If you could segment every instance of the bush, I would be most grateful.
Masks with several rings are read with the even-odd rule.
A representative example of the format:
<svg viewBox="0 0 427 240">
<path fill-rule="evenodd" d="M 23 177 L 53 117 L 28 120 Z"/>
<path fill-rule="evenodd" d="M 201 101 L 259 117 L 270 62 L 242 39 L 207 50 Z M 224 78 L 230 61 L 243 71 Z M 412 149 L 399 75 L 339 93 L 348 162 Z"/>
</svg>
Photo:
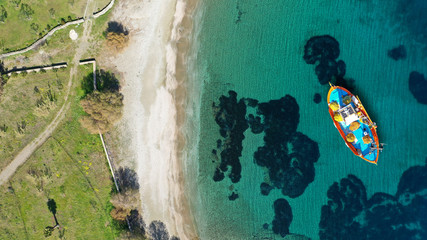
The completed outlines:
<svg viewBox="0 0 427 240">
<path fill-rule="evenodd" d="M 122 94 L 115 92 L 100 92 L 96 91 L 92 93 L 87 95 L 80 103 L 84 110 L 88 115 L 81 118 L 80 121 L 83 127 L 85 127 L 89 132 L 93 134 L 102 133 L 108 132 L 111 128 L 115 122 L 116 122 L 121 118 L 122 112 L 123 102 L 123 98 Z"/>
<path fill-rule="evenodd" d="M 21 2 L 21 0 L 10 0 L 11 3 L 17 8 L 18 8 Z"/>
<path fill-rule="evenodd" d="M 39 25 L 36 23 L 32 23 L 30 27 L 31 27 L 31 28 L 34 32 L 34 33 L 38 34 L 37 33 L 39 29 Z"/>
<path fill-rule="evenodd" d="M 29 6 L 31 5 L 26 4 L 22 3 L 24 4 L 21 4 L 20 12 L 20 16 L 26 20 L 31 20 L 32 18 L 33 13 L 34 15 L 34 10 Z"/>
<path fill-rule="evenodd" d="M 7 17 L 7 12 L 3 5 L 0 5 L 0 22 L 4 23 Z"/>
<path fill-rule="evenodd" d="M 55 13 L 56 13 L 54 9 L 55 8 L 53 8 L 49 9 L 49 11 L 50 17 L 54 19 L 55 17 Z"/>
<path fill-rule="evenodd" d="M 106 40 L 107 38 L 107 45 L 112 49 L 116 51 L 120 51 L 124 49 L 127 46 L 128 42 L 128 36 L 123 33 L 109 32 L 107 34 Z"/>
</svg>

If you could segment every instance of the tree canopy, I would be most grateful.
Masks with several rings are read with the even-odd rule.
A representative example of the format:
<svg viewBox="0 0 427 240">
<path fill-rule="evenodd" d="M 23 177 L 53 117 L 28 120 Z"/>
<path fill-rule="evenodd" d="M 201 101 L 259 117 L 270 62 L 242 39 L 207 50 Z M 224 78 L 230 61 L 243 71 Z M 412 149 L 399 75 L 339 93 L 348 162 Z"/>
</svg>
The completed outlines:
<svg viewBox="0 0 427 240">
<path fill-rule="evenodd" d="M 121 118 L 122 114 L 123 99 L 123 95 L 117 92 L 112 92 L 108 91 L 104 92 L 94 91 L 86 96 L 80 103 L 84 110 L 88 115 L 84 116 L 80 119 L 81 124 L 92 134 L 100 133 L 104 133 L 110 130 L 113 124 Z"/>
</svg>

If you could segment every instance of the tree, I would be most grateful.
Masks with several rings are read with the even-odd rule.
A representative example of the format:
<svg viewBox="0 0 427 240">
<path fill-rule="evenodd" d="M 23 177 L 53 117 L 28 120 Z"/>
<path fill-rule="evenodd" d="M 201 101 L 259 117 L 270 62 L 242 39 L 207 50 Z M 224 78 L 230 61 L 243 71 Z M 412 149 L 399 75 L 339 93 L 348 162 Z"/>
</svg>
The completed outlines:
<svg viewBox="0 0 427 240">
<path fill-rule="evenodd" d="M 36 23 L 32 23 L 30 26 L 34 33 L 37 34 L 39 29 L 39 25 Z"/>
<path fill-rule="evenodd" d="M 3 5 L 0 5 L 0 22 L 4 23 L 7 17 L 7 12 Z"/>
<path fill-rule="evenodd" d="M 55 227 L 49 226 L 47 226 L 44 230 L 44 236 L 47 237 L 51 236 L 53 232 L 54 228 Z"/>
<path fill-rule="evenodd" d="M 32 18 L 33 13 L 34 15 L 34 10 L 27 4 L 23 4 L 25 3 L 21 4 L 20 12 L 20 16 L 27 20 L 31 20 Z"/>
<path fill-rule="evenodd" d="M 128 36 L 123 33 L 109 32 L 108 32 L 106 37 L 107 41 L 107 46 L 116 51 L 120 51 L 124 49 L 127 45 L 129 40 Z"/>
<path fill-rule="evenodd" d="M 127 216 L 129 215 L 131 210 L 129 209 L 122 208 L 118 207 L 111 210 L 110 214 L 112 217 L 114 219 L 118 221 L 125 221 Z"/>
<path fill-rule="evenodd" d="M 109 131 L 113 124 L 118 121 L 121 117 L 122 113 L 123 102 L 123 98 L 122 94 L 115 92 L 101 92 L 95 91 L 92 93 L 87 95 L 80 103 L 84 110 L 88 115 L 84 116 L 80 119 L 82 126 L 86 128 L 89 132 L 93 134 L 102 133 Z"/>
<path fill-rule="evenodd" d="M 47 237 L 51 236 L 54 230 L 55 229 L 59 227 L 59 224 L 56 217 L 57 208 L 56 203 L 54 200 L 55 199 L 48 199 L 47 205 L 49 210 L 53 215 L 55 220 L 55 226 L 47 226 L 44 231 L 44 236 Z"/>
<path fill-rule="evenodd" d="M 110 201 L 114 207 L 118 208 L 131 209 L 137 209 L 140 205 L 140 198 L 139 191 L 135 190 L 129 190 L 127 191 L 123 191 L 119 193 L 112 195 Z"/>
</svg>

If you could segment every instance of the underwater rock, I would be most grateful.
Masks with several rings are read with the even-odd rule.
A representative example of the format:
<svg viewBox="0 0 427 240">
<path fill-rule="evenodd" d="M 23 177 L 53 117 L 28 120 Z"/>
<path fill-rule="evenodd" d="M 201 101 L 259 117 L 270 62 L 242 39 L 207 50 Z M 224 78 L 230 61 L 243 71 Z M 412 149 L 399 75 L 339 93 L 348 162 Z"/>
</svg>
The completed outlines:
<svg viewBox="0 0 427 240">
<path fill-rule="evenodd" d="M 406 49 L 404 45 L 399 45 L 399 46 L 392 49 L 387 52 L 389 53 L 387 53 L 389 57 L 396 61 L 401 59 L 405 59 L 407 57 L 407 53 Z"/>
<path fill-rule="evenodd" d="M 254 160 L 257 165 L 267 168 L 270 180 L 272 186 L 281 190 L 283 194 L 293 198 L 300 196 L 308 185 L 314 180 L 315 171 L 314 164 L 320 156 L 318 146 L 318 144 L 303 134 L 296 131 L 299 120 L 299 107 L 294 98 L 287 94 L 285 97 L 279 100 L 273 100 L 266 103 L 259 104 L 258 113 L 264 115 L 264 129 L 265 134 L 264 139 L 265 145 L 258 148 L 254 155 Z M 262 194 L 267 193 L 264 188 Z"/>
<path fill-rule="evenodd" d="M 240 196 L 234 192 L 232 192 L 232 194 L 228 197 L 230 201 L 233 201 L 235 200 Z"/>
<path fill-rule="evenodd" d="M 401 177 L 396 195 L 395 196 L 380 192 L 374 194 L 368 201 L 366 195 L 366 190 L 363 184 L 356 176 L 352 175 L 342 179 L 339 184 L 335 182 L 328 190 L 327 195 L 329 199 L 328 204 L 323 206 L 321 210 L 321 220 L 319 224 L 320 230 L 319 235 L 320 239 L 336 240 L 341 239 L 365 239 L 369 240 L 380 239 L 427 239 L 427 219 L 425 216 L 427 213 L 427 196 L 425 193 L 427 190 L 427 165 L 412 167 L 405 171 Z"/>
<path fill-rule="evenodd" d="M 254 107 L 252 108 L 256 107 L 259 101 L 255 99 L 250 98 L 246 98 L 244 99 L 246 104 L 250 107 Z"/>
<path fill-rule="evenodd" d="M 313 99 L 313 100 L 316 104 L 320 103 L 322 98 L 320 94 L 319 93 L 315 93 Z"/>
<path fill-rule="evenodd" d="M 252 133 L 257 134 L 261 133 L 264 129 L 263 125 L 259 116 L 255 117 L 254 116 L 253 114 L 249 114 L 248 118 L 247 120 L 250 127 Z"/>
<path fill-rule="evenodd" d="M 272 186 L 264 182 L 260 184 L 261 193 L 262 195 L 266 195 L 267 196 L 273 188 Z"/>
<path fill-rule="evenodd" d="M 288 233 L 289 235 L 289 227 L 292 221 L 293 217 L 291 208 L 289 204 L 286 200 L 281 198 L 282 199 L 277 199 L 274 203 L 274 210 L 275 214 L 274 219 L 272 222 L 272 229 L 275 234 L 279 234 L 280 236 L 285 237 Z"/>
<path fill-rule="evenodd" d="M 315 36 L 309 39 L 306 44 L 304 48 L 304 57 L 303 57 L 307 64 L 314 64 L 317 62 L 321 62 L 324 60 L 334 60 L 338 58 L 340 53 L 339 44 L 336 39 L 329 35 L 324 35 L 320 36 Z"/>
<path fill-rule="evenodd" d="M 224 132 L 225 140 L 217 140 L 217 148 L 220 152 L 221 163 L 216 168 L 213 178 L 214 181 L 222 181 L 227 173 L 233 183 L 239 182 L 241 175 L 241 163 L 239 160 L 243 148 L 242 145 L 245 130 L 250 127 L 252 132 L 256 134 L 264 132 L 264 145 L 258 148 L 254 155 L 254 162 L 258 165 L 265 168 L 268 172 L 270 183 L 262 183 L 260 187 L 261 194 L 268 195 L 272 189 L 277 188 L 285 195 L 294 198 L 302 194 L 306 188 L 314 179 L 315 172 L 314 163 L 319 159 L 319 153 L 318 144 L 305 135 L 296 131 L 299 121 L 299 107 L 296 101 L 292 96 L 288 95 L 278 100 L 272 100 L 268 102 L 260 103 L 256 100 L 248 98 L 237 100 L 237 93 L 230 91 L 229 97 L 221 96 L 219 106 L 213 105 L 215 112 L 215 119 L 220 128 Z M 256 116 L 250 114 L 245 119 L 246 109 L 246 104 L 250 104 L 256 108 Z"/>
<path fill-rule="evenodd" d="M 316 36 L 309 39 L 306 44 L 304 48 L 304 54 L 303 58 L 307 64 L 316 65 L 315 69 L 315 73 L 318 77 L 319 83 L 323 85 L 327 83 L 337 76 L 343 77 L 345 75 L 346 67 L 345 63 L 341 59 L 337 62 L 336 60 L 339 56 L 340 52 L 339 45 L 338 41 L 330 35 L 325 35 L 321 36 Z"/>
<path fill-rule="evenodd" d="M 269 225 L 270 224 L 267 223 L 263 224 L 263 228 L 266 229 L 270 228 L 269 227 Z"/>
<path fill-rule="evenodd" d="M 216 170 L 214 178 L 215 181 L 222 181 L 222 175 L 230 169 L 228 176 L 234 184 L 240 181 L 241 175 L 241 165 L 239 159 L 243 148 L 242 146 L 242 142 L 245 137 L 243 133 L 249 126 L 245 118 L 246 112 L 246 105 L 243 99 L 237 100 L 237 93 L 233 91 L 229 91 L 229 97 L 221 96 L 219 105 L 217 106 L 213 103 L 213 108 L 215 112 L 215 121 L 220 127 L 220 135 L 224 138 L 224 142 L 227 142 L 220 154 L 221 158 L 220 168 Z M 216 145 L 219 145 L 218 141 Z"/>
<path fill-rule="evenodd" d="M 224 173 L 223 173 L 218 167 L 215 171 L 213 178 L 214 181 L 217 182 L 222 181 L 225 177 Z"/>
<path fill-rule="evenodd" d="M 409 82 L 409 89 L 412 94 L 419 103 L 423 104 L 427 104 L 427 80 L 424 76 L 424 75 L 418 72 L 414 71 L 410 73 Z"/>
</svg>

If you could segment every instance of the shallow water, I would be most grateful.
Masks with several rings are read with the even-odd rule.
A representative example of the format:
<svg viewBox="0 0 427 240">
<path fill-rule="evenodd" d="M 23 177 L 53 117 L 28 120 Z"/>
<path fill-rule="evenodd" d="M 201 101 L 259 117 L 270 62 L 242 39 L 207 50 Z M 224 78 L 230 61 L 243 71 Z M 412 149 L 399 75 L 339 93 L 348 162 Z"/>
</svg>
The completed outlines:
<svg viewBox="0 0 427 240">
<path fill-rule="evenodd" d="M 218 0 L 214 1 L 201 1 L 195 30 L 196 34 L 191 61 L 195 72 L 189 78 L 197 85 L 195 97 L 201 95 L 200 118 L 200 131 L 190 144 L 198 156 L 189 158 L 187 165 L 194 214 L 201 239 L 278 239 L 287 232 L 304 235 L 313 239 L 341 239 L 345 236 L 353 236 L 348 239 L 385 239 L 390 232 L 399 240 L 404 232 L 407 239 L 418 239 L 399 227 L 392 230 L 386 226 L 415 226 L 411 231 L 426 237 L 426 222 L 407 209 L 417 209 L 419 213 L 427 214 L 426 167 L 408 169 L 413 166 L 425 166 L 427 151 L 423 139 L 427 130 L 427 105 L 418 102 L 410 90 L 409 77 L 412 70 L 427 76 L 427 55 L 424 32 L 419 30 L 427 22 L 427 18 L 419 13 L 421 8 L 427 9 L 423 1 L 412 1 L 403 9 L 400 1 L 392 1 L 385 5 L 378 0 L 368 1 L 346 0 L 335 1 L 321 0 L 288 0 L 284 1 L 264 0 Z M 329 85 L 320 83 L 317 75 L 324 80 L 326 71 L 335 72 L 325 78 L 343 76 L 354 94 L 359 95 L 372 120 L 377 123 L 380 141 L 387 144 L 376 166 L 357 157 L 347 148 L 333 124 L 327 111 L 326 96 Z M 339 49 L 339 54 L 334 53 L 308 65 L 304 58 L 306 42 L 312 37 L 328 35 L 338 42 L 339 46 L 318 43 L 325 49 Z M 334 67 L 340 61 L 345 62 L 345 73 Z M 401 52 L 388 52 L 402 44 L 407 56 Z M 261 118 L 261 123 L 253 126 L 250 115 Z M 318 104 L 313 101 L 315 93 L 320 93 L 322 99 Z M 233 120 L 236 124 L 224 124 L 224 115 Z M 259 186 L 264 182 L 264 191 L 271 190 L 267 196 L 262 194 Z M 291 96 L 281 105 L 276 101 L 287 95 Z M 229 90 L 236 92 L 235 102 L 229 96 Z M 221 159 L 221 153 L 228 148 L 226 158 Z M 223 107 L 220 106 L 220 96 L 225 96 Z M 409 177 L 401 180 L 404 171 Z M 388 219 L 406 219 L 392 222 Z M 417 203 L 407 199 L 420 199 Z M 289 202 L 289 210 L 283 202 Z M 417 89 L 426 85 L 421 82 Z M 225 130 L 221 137 L 220 128 Z M 225 171 L 217 171 L 218 166 Z"/>
</svg>

